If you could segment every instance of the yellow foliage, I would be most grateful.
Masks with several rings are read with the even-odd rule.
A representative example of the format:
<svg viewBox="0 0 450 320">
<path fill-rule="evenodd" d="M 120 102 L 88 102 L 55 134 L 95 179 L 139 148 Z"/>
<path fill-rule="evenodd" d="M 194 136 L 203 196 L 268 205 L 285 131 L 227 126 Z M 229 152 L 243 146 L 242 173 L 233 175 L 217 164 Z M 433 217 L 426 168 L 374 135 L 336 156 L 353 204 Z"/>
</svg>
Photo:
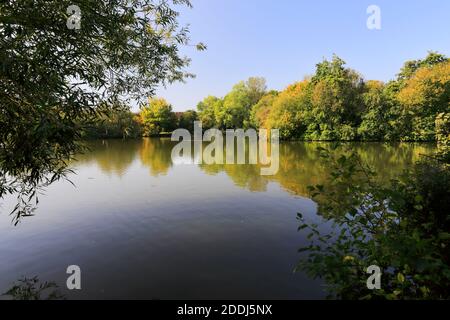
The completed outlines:
<svg viewBox="0 0 450 320">
<path fill-rule="evenodd" d="M 377 90 L 382 90 L 384 86 L 384 83 L 382 81 L 374 80 L 368 80 L 365 84 L 366 87 L 368 91 Z"/>
<path fill-rule="evenodd" d="M 446 105 L 449 106 L 448 98 L 450 93 L 450 62 L 438 64 L 432 67 L 423 67 L 417 70 L 411 78 L 406 83 L 405 87 L 398 93 L 398 99 L 402 105 L 409 109 L 416 110 L 423 107 L 435 107 L 435 104 L 443 97 L 447 100 Z"/>
<path fill-rule="evenodd" d="M 299 118 L 302 98 L 305 98 L 307 93 L 308 81 L 304 79 L 304 81 L 293 84 L 289 86 L 276 97 L 270 110 L 264 126 L 269 129 L 280 129 L 282 138 L 284 136 L 288 137 L 299 125 Z"/>
</svg>

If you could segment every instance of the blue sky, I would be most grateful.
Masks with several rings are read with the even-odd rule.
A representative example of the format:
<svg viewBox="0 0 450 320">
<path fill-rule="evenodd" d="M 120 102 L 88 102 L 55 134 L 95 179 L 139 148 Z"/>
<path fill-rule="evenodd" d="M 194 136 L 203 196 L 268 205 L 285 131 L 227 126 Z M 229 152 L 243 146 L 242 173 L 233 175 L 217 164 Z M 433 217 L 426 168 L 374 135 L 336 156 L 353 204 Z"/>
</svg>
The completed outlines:
<svg viewBox="0 0 450 320">
<path fill-rule="evenodd" d="M 172 104 L 175 111 L 182 111 L 196 107 L 197 103 L 208 95 L 224 96 L 234 84 L 251 76 L 265 76 L 269 88 L 281 90 L 289 84 L 302 79 L 306 75 L 314 73 L 315 64 L 335 53 L 346 61 L 349 67 L 356 69 L 367 79 L 376 79 L 386 81 L 395 77 L 404 61 L 424 57 L 429 49 L 450 55 L 450 1 L 446 0 L 341 0 L 193 0 L 194 9 L 182 9 L 180 19 L 182 24 L 190 23 L 192 43 L 203 42 L 208 46 L 208 50 L 199 53 L 192 47 L 183 48 L 183 53 L 193 59 L 189 71 L 197 75 L 196 79 L 189 79 L 186 84 L 174 84 L 165 89 L 158 90 L 157 95 L 165 98 Z M 369 16 L 366 12 L 367 7 L 373 4 L 381 8 L 381 30 L 369 30 L 365 24 Z"/>
</svg>

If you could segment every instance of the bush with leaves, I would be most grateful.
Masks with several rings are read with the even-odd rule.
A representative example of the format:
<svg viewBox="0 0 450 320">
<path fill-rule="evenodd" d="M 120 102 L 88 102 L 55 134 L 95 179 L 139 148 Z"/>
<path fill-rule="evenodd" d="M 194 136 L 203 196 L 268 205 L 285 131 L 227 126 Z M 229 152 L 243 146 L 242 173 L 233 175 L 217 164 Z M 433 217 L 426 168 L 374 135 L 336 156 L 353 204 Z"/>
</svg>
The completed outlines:
<svg viewBox="0 0 450 320">
<path fill-rule="evenodd" d="M 437 140 L 438 154 L 443 162 L 450 163 L 450 113 L 440 113 L 436 118 L 436 136 Z"/>
<path fill-rule="evenodd" d="M 121 139 L 130 138 L 137 138 L 141 136 L 142 132 L 142 127 L 140 123 L 138 115 L 137 115 L 130 111 L 129 107 L 122 105 L 114 107 L 106 107 L 104 111 L 99 113 L 98 116 L 83 124 L 84 129 L 82 134 L 82 138 L 87 139 L 92 139 L 123 138 Z"/>
<path fill-rule="evenodd" d="M 450 299 L 450 171 L 446 164 L 431 159 L 418 163 L 409 171 L 387 185 L 379 184 L 373 171 L 365 165 L 355 153 L 334 158 L 328 150 L 322 150 L 322 155 L 334 169 L 327 186 L 310 186 L 311 196 L 318 202 L 319 213 L 332 222 L 333 226 L 332 231 L 324 234 L 320 226 L 310 223 L 299 213 L 300 230 L 309 230 L 310 245 L 299 249 L 305 256 L 297 267 L 313 277 L 323 278 L 328 286 L 330 297 L 348 299 Z M 368 290 L 366 283 L 367 278 L 366 269 L 373 264 L 382 268 L 381 290 Z"/>
<path fill-rule="evenodd" d="M 179 25 L 177 5 L 191 6 L 190 0 L 142 0 L 138 1 L 120 0 L 113 1 L 83 0 L 75 1 L 81 12 L 81 24 L 79 30 L 67 27 L 70 16 L 67 10 L 75 2 L 71 0 L 28 0 L 14 1 L 0 1 L 0 199 L 8 194 L 18 194 L 20 203 L 15 212 L 16 222 L 20 217 L 30 213 L 27 198 L 36 193 L 36 189 L 47 185 L 69 173 L 67 166 L 74 154 L 80 151 L 81 123 L 96 115 L 98 107 L 104 103 L 112 104 L 132 98 L 141 100 L 153 95 L 158 86 L 192 76 L 185 69 L 189 63 L 189 59 L 182 57 L 179 51 L 182 46 L 189 45 L 189 29 Z M 205 45 L 198 45 L 198 49 L 203 50 Z"/>
<path fill-rule="evenodd" d="M 172 106 L 164 99 L 160 98 L 150 98 L 148 105 L 142 106 L 139 115 L 141 124 L 142 124 L 144 136 L 149 136 L 158 135 L 164 132 L 170 132 L 176 128 L 177 124 L 177 118 L 172 110 Z"/>
<path fill-rule="evenodd" d="M 3 294 L 5 296 L 14 300 L 62 300 L 66 297 L 59 292 L 57 285 L 53 282 L 40 282 L 37 277 L 29 278 L 24 277 L 16 282 L 7 292 Z"/>
</svg>

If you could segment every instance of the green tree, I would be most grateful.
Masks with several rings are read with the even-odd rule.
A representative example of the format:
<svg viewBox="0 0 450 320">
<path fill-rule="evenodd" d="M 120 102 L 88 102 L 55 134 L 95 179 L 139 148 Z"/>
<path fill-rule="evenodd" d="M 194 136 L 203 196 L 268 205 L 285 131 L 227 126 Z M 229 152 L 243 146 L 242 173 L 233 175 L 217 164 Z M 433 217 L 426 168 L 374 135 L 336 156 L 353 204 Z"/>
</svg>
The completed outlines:
<svg viewBox="0 0 450 320">
<path fill-rule="evenodd" d="M 362 121 L 358 129 L 358 134 L 361 139 L 367 141 L 380 141 L 385 140 L 387 135 L 392 129 L 390 122 L 391 118 L 390 109 L 392 107 L 391 102 L 385 92 L 385 87 L 383 83 L 379 81 L 368 81 L 365 86 L 365 91 L 362 96 L 365 109 L 362 115 Z"/>
<path fill-rule="evenodd" d="M 335 55 L 330 61 L 325 60 L 317 64 L 315 74 L 309 79 L 292 85 L 278 94 L 274 92 L 267 92 L 264 78 L 252 78 L 238 83 L 223 99 L 208 97 L 198 105 L 199 117 L 207 128 L 216 127 L 221 129 L 242 127 L 267 128 L 277 128 L 281 130 L 281 139 L 328 140 L 349 141 L 358 139 L 375 141 L 424 140 L 435 140 L 435 119 L 438 114 L 449 109 L 449 63 L 446 57 L 438 53 L 431 52 L 425 59 L 406 62 L 397 79 L 384 84 L 379 81 L 365 81 L 359 73 L 345 66 L 345 62 Z"/>
<path fill-rule="evenodd" d="M 143 132 L 145 136 L 157 135 L 163 132 L 169 132 L 176 128 L 176 124 L 177 122 L 175 114 L 172 111 L 172 106 L 165 100 L 161 98 L 150 98 L 149 103 L 145 106 L 141 107 L 140 115 L 140 119 L 143 127 Z"/>
<path fill-rule="evenodd" d="M 89 123 L 83 124 L 84 130 L 82 134 L 83 138 L 93 139 L 98 138 L 136 138 L 141 136 L 142 130 L 139 120 L 139 117 L 131 111 L 128 106 L 121 105 L 116 107 L 106 107 L 104 112 L 99 112 L 98 116 L 90 121 Z"/>
<path fill-rule="evenodd" d="M 68 0 L 24 0 L 20 1 L 1 1 L 0 9 L 0 129 L 0 198 L 9 193 L 17 193 L 21 200 L 15 210 L 16 218 L 29 214 L 31 209 L 28 198 L 36 195 L 36 189 L 49 184 L 67 174 L 67 163 L 74 154 L 80 150 L 79 139 L 83 130 L 79 124 L 96 113 L 97 107 L 105 101 L 114 103 L 129 98 L 141 99 L 152 95 L 156 87 L 164 83 L 182 80 L 191 75 L 184 70 L 189 61 L 179 55 L 179 47 L 189 44 L 188 29 L 177 24 L 178 13 L 174 5 L 190 5 L 189 0 L 158 1 L 152 0 L 131 1 L 125 0 L 109 1 L 83 0 L 75 1 L 81 12 L 81 24 L 79 29 L 72 29 L 74 16 L 67 13 L 68 7 L 75 2 Z"/>
<path fill-rule="evenodd" d="M 258 103 L 253 106 L 250 115 L 250 122 L 252 127 L 257 128 L 267 128 L 268 123 L 267 122 L 268 117 L 274 102 L 278 94 L 278 92 L 274 90 L 271 90 L 260 99 Z"/>
<path fill-rule="evenodd" d="M 402 82 L 402 81 L 410 79 L 413 75 L 419 68 L 426 67 L 430 67 L 440 63 L 447 62 L 449 59 L 444 55 L 436 52 L 430 51 L 425 59 L 412 60 L 405 62 L 404 65 L 397 76 L 398 81 Z"/>
<path fill-rule="evenodd" d="M 249 97 L 249 102 L 251 106 L 252 106 L 259 102 L 260 99 L 266 94 L 267 90 L 266 80 L 264 78 L 260 77 L 250 77 L 245 83 L 246 90 Z"/>
<path fill-rule="evenodd" d="M 216 111 L 216 123 L 220 129 L 237 128 L 247 128 L 251 126 L 250 119 L 250 113 L 252 108 L 264 95 L 266 91 L 265 78 L 257 78 L 253 77 L 248 79 L 247 81 L 242 81 L 235 85 L 231 91 L 231 92 L 226 95 L 223 101 L 223 106 Z"/>
<path fill-rule="evenodd" d="M 436 133 L 438 150 L 438 154 L 441 159 L 446 163 L 450 163 L 450 113 L 440 113 L 436 118 Z"/>
<path fill-rule="evenodd" d="M 202 101 L 198 103 L 197 107 L 199 119 L 202 123 L 203 128 L 207 129 L 216 127 L 220 127 L 216 120 L 216 115 L 222 108 L 223 104 L 223 100 L 219 98 L 212 96 L 208 96 Z"/>
<path fill-rule="evenodd" d="M 181 128 L 189 130 L 191 132 L 193 132 L 194 128 L 194 122 L 198 120 L 198 115 L 196 111 L 194 110 L 188 110 L 184 112 L 180 115 L 178 127 Z"/>
<path fill-rule="evenodd" d="M 450 61 L 429 66 L 427 65 L 419 68 L 410 78 L 404 81 L 404 84 L 398 94 L 398 100 L 402 108 L 402 120 L 408 123 L 411 130 L 409 140 L 421 140 L 430 141 L 435 140 L 435 120 L 437 115 L 442 112 L 447 112 L 450 108 Z"/>
<path fill-rule="evenodd" d="M 289 86 L 277 95 L 270 110 L 266 123 L 266 127 L 269 129 L 280 129 L 280 138 L 285 139 L 300 138 L 305 130 L 306 128 L 306 124 L 304 120 L 305 115 L 305 111 L 309 109 L 309 100 L 310 102 L 309 87 L 310 83 L 306 80 Z"/>
<path fill-rule="evenodd" d="M 251 100 L 244 82 L 240 82 L 234 86 L 230 93 L 227 94 L 224 99 L 222 108 L 220 108 L 216 114 L 216 122 L 219 126 L 220 129 L 239 128 L 243 128 L 245 119 L 249 119 L 250 115 Z"/>
<path fill-rule="evenodd" d="M 414 76 L 419 69 L 426 70 L 442 63 L 448 62 L 448 58 L 444 55 L 435 52 L 431 52 L 423 59 L 413 60 L 405 62 L 404 65 L 398 75 L 396 80 L 389 82 L 386 87 L 386 94 L 393 103 L 390 109 L 392 129 L 387 135 L 387 140 L 402 140 L 406 141 L 417 140 L 434 140 L 432 124 L 432 119 L 436 114 L 432 115 L 425 120 L 422 116 L 413 112 L 409 106 L 409 103 L 405 103 L 406 99 L 400 102 L 401 97 L 400 92 L 403 91 L 404 98 L 406 97 L 404 94 L 411 90 L 411 87 L 405 91 L 403 90 Z"/>
<path fill-rule="evenodd" d="M 312 118 L 308 127 L 307 137 L 314 140 L 352 140 L 356 138 L 356 129 L 361 121 L 361 114 L 363 110 L 362 95 L 364 84 L 362 77 L 356 71 L 344 67 L 345 63 L 342 59 L 334 55 L 331 61 L 325 60 L 317 65 L 315 73 L 311 80 L 312 86 L 312 94 L 311 98 L 312 108 L 311 112 Z"/>
</svg>

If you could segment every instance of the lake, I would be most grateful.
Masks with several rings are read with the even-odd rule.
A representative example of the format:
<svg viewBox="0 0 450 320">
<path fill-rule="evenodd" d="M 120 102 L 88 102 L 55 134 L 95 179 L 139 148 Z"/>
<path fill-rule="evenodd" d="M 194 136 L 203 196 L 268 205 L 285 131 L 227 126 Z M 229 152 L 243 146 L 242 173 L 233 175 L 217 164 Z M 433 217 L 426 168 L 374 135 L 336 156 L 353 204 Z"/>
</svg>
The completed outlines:
<svg viewBox="0 0 450 320">
<path fill-rule="evenodd" d="M 198 165 L 170 159 L 174 143 L 167 139 L 125 140 L 92 141 L 88 143 L 91 151 L 77 157 L 77 161 L 72 164 L 77 174 L 69 177 L 74 185 L 66 181 L 60 181 L 50 186 L 41 197 L 35 216 L 22 219 L 18 226 L 14 226 L 8 213 L 14 204 L 14 198 L 5 199 L 1 207 L 0 222 L 0 291 L 3 292 L 22 276 L 38 276 L 41 281 L 55 281 L 68 298 L 104 299 L 108 298 L 139 299 L 319 299 L 324 297 L 324 288 L 320 280 L 309 279 L 305 274 L 292 272 L 300 258 L 297 249 L 306 243 L 306 235 L 298 231 L 297 213 L 301 212 L 313 222 L 323 220 L 316 213 L 316 204 L 308 198 L 307 186 L 324 182 L 331 171 L 318 156 L 317 146 L 326 144 L 299 142 L 285 142 L 280 144 L 280 168 L 275 176 L 261 176 L 257 165 Z M 434 145 L 416 144 L 351 143 L 340 148 L 354 147 L 362 158 L 378 172 L 382 180 L 387 181 L 419 159 L 421 154 L 428 154 L 434 150 Z M 66 270 L 69 265 L 79 265 L 82 273 L 82 289 L 78 291 L 64 290 L 67 277 Z"/>
</svg>

